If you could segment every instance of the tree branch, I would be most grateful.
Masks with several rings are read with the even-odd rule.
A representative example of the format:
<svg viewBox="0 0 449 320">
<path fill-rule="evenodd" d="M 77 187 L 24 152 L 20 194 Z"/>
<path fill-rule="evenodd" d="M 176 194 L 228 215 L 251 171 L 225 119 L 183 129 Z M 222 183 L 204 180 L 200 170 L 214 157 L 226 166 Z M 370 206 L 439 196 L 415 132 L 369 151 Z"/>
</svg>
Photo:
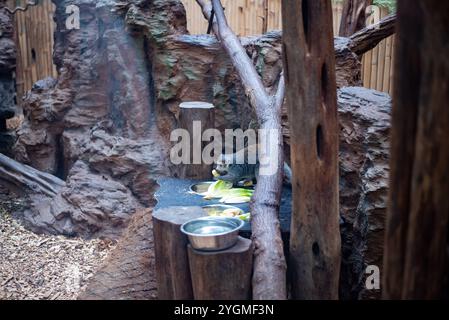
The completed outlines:
<svg viewBox="0 0 449 320">
<path fill-rule="evenodd" d="M 280 112 L 284 102 L 285 96 L 285 92 L 286 88 L 285 85 L 285 79 L 283 71 L 280 76 L 277 92 L 276 91 L 274 102 L 274 108 Z"/>
<path fill-rule="evenodd" d="M 1 154 L 0 155 L 0 180 L 3 180 L 21 189 L 26 189 L 35 193 L 40 193 L 50 197 L 54 197 L 65 184 L 65 182 L 54 176 L 37 170 L 31 167 L 22 164 Z"/>
<path fill-rule="evenodd" d="M 253 244 L 255 248 L 254 253 L 253 298 L 256 299 L 279 300 L 287 298 L 286 287 L 286 265 L 280 229 L 279 216 L 280 201 L 282 189 L 283 148 L 281 128 L 281 107 L 284 99 L 285 89 L 285 83 L 283 75 L 281 75 L 277 92 L 274 96 L 269 94 L 246 51 L 237 37 L 229 27 L 220 0 L 212 0 L 212 7 L 204 0 L 196 0 L 201 7 L 205 18 L 209 21 L 212 8 L 215 13 L 215 18 L 212 22 L 212 29 L 230 58 L 242 82 L 243 86 L 252 106 L 255 110 L 261 129 L 276 133 L 275 141 L 270 141 L 268 146 L 262 142 L 262 149 L 273 150 L 268 155 L 270 159 L 270 164 L 277 164 L 274 174 L 268 175 L 259 174 L 257 185 L 251 204 Z"/>
<path fill-rule="evenodd" d="M 208 1 L 202 0 L 196 0 L 196 1 L 201 8 L 202 10 L 203 15 L 207 21 L 210 21 L 211 19 L 212 6 Z M 216 19 L 213 19 L 212 24 L 212 29 L 214 32 L 214 34 L 218 34 L 218 28 L 217 24 Z"/>
<path fill-rule="evenodd" d="M 216 35 L 221 42 L 223 47 L 230 57 L 241 79 L 247 95 L 258 113 L 256 106 L 263 106 L 267 107 L 269 104 L 269 97 L 263 84 L 261 79 L 258 74 L 254 65 L 237 37 L 228 26 L 222 5 L 220 0 L 212 0 L 213 7 L 217 23 L 217 31 Z"/>
<path fill-rule="evenodd" d="M 396 14 L 393 14 L 386 17 L 377 23 L 369 26 L 361 30 L 350 37 L 350 41 L 349 46 L 350 50 L 360 56 L 361 55 L 376 47 L 381 41 L 390 36 L 394 34 L 395 30 L 396 18 Z"/>
</svg>

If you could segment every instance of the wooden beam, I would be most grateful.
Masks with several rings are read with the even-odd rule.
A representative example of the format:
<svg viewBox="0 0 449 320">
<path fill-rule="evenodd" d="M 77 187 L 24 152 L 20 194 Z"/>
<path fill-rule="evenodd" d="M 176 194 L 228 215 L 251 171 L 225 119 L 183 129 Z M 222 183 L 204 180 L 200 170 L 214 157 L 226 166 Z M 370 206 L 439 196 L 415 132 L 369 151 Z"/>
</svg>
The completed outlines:
<svg viewBox="0 0 449 320">
<path fill-rule="evenodd" d="M 447 45 L 449 41 L 449 1 L 431 0 L 425 2 L 399 0 L 398 5 L 398 28 L 396 54 L 394 100 L 392 124 L 391 159 L 391 177 L 384 260 L 383 297 L 387 299 L 438 299 L 443 297 L 445 289 L 444 285 L 448 261 L 449 189 L 449 110 L 447 106 L 449 99 L 449 66 L 448 62 L 449 50 Z"/>
<path fill-rule="evenodd" d="M 335 65 L 332 23 L 332 8 L 330 0 L 283 0 L 283 19 L 284 65 L 287 87 L 287 100 L 289 111 L 289 121 L 291 128 L 291 159 L 293 174 L 293 207 L 290 246 L 290 269 L 292 273 L 292 296 L 297 299 L 337 299 L 340 266 L 341 244 L 339 226 L 338 167 L 338 130 Z"/>
</svg>

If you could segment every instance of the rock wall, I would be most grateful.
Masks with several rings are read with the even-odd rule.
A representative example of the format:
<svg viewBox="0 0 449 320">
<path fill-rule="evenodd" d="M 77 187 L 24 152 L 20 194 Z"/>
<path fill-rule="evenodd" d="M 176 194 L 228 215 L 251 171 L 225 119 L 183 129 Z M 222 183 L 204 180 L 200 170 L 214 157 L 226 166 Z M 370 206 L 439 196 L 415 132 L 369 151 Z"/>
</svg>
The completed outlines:
<svg viewBox="0 0 449 320">
<path fill-rule="evenodd" d="M 0 0 L 0 153 L 9 154 L 14 141 L 14 132 L 8 131 L 6 120 L 15 116 L 15 83 L 13 77 L 16 65 L 16 47 L 14 41 L 13 17 L 5 10 L 6 0 Z"/>
<path fill-rule="evenodd" d="M 89 237 L 102 236 L 115 238 L 119 237 L 129 218 L 137 209 L 153 206 L 157 177 L 173 174 L 168 157 L 170 132 L 177 127 L 178 106 L 181 101 L 198 100 L 211 101 L 217 105 L 217 128 L 247 127 L 253 116 L 241 86 L 231 64 L 213 36 L 191 36 L 187 34 L 184 8 L 178 0 L 164 1 L 129 1 L 125 3 L 116 1 L 55 0 L 56 8 L 55 20 L 56 24 L 54 59 L 58 72 L 58 79 L 49 78 L 38 81 L 24 99 L 24 122 L 17 131 L 18 139 L 14 149 L 16 160 L 66 180 L 67 184 L 55 199 L 32 198 L 32 207 L 22 216 L 27 225 L 37 231 Z M 281 69 L 279 36 L 267 35 L 261 38 L 245 39 L 245 44 L 263 74 L 266 86 L 274 86 Z M 80 30 L 65 30 L 66 6 L 75 4 L 81 9 Z M 117 194 L 111 195 L 103 183 L 104 179 L 117 188 Z M 105 200 L 107 195 L 114 198 L 110 206 Z M 92 199 L 84 203 L 81 195 Z"/>
<path fill-rule="evenodd" d="M 66 178 L 71 167 L 79 158 L 93 126 L 104 120 L 111 120 L 115 135 L 137 140 L 147 136 L 164 144 L 161 151 L 167 153 L 167 142 L 171 131 L 176 128 L 179 111 L 178 106 L 183 101 L 199 100 L 211 102 L 216 106 L 216 127 L 223 130 L 227 128 L 247 128 L 254 117 L 239 80 L 228 57 L 213 35 L 187 35 L 185 11 L 179 0 L 162 1 L 154 0 L 121 2 L 112 0 L 106 1 L 54 0 L 57 7 L 54 61 L 60 74 L 56 81 L 48 80 L 37 84 L 26 97 L 24 103 L 26 121 L 18 133 L 19 139 L 15 149 L 16 159 L 39 169 Z M 259 37 L 241 38 L 244 45 L 262 77 L 266 88 L 275 88 L 282 68 L 280 32 L 272 32 Z M 360 63 L 355 55 L 349 51 L 340 37 L 336 41 L 338 86 L 356 85 L 360 83 Z M 81 14 L 81 30 L 65 30 L 65 7 L 72 4 L 79 6 Z"/>
<path fill-rule="evenodd" d="M 342 238 L 342 262 L 341 295 L 342 299 L 362 299 L 381 298 L 380 290 L 366 290 L 365 285 L 366 276 L 365 272 L 367 265 L 373 265 L 382 268 L 385 220 L 387 207 L 389 167 L 389 135 L 391 115 L 391 98 L 386 94 L 363 88 L 350 87 L 339 90 L 338 97 L 340 132 L 340 210 L 343 221 L 341 228 Z"/>
</svg>

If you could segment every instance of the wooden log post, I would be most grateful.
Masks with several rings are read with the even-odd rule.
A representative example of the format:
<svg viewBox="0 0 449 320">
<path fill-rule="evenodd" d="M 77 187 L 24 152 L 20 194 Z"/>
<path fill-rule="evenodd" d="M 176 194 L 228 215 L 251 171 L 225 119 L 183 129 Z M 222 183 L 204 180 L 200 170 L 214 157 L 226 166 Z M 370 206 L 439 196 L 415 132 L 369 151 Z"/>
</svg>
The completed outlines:
<svg viewBox="0 0 449 320">
<path fill-rule="evenodd" d="M 332 25 L 332 8 L 330 0 L 283 0 L 284 60 L 284 69 L 287 87 L 287 102 L 289 110 L 289 121 L 291 128 L 291 159 L 293 174 L 293 207 L 290 246 L 290 265 L 292 284 L 292 297 L 298 299 L 337 299 L 340 270 L 341 243 L 339 225 L 338 162 L 339 129 L 337 116 L 335 62 Z"/>
<path fill-rule="evenodd" d="M 190 164 L 183 164 L 180 168 L 179 177 L 183 178 L 200 180 L 209 179 L 212 177 L 212 164 L 204 163 L 202 157 L 201 157 L 203 149 L 208 142 L 202 142 L 202 136 L 203 132 L 208 129 L 215 129 L 215 124 L 214 107 L 212 104 L 203 102 L 185 102 L 180 104 L 179 127 L 186 130 L 189 134 L 190 140 Z"/>
<path fill-rule="evenodd" d="M 251 285 L 253 262 L 253 249 L 251 240 L 240 237 L 236 245 L 229 249 L 217 252 L 207 252 L 195 250 L 189 245 L 188 250 L 189 259 L 194 297 L 197 300 L 249 300 L 251 297 Z"/>
<path fill-rule="evenodd" d="M 390 173 L 390 189 L 384 257 L 383 298 L 388 299 L 441 299 L 446 289 L 444 282 L 448 264 L 449 188 L 449 110 L 448 106 L 449 96 L 449 23 L 449 1 L 431 0 L 425 2 L 400 0 L 398 4 L 397 48 L 396 54 L 394 100 L 392 120 L 391 160 Z"/>
<path fill-rule="evenodd" d="M 201 217 L 205 215 L 203 209 L 199 207 L 171 207 L 157 210 L 153 215 L 153 228 L 155 252 L 156 264 L 156 273 L 158 293 L 158 298 L 162 300 L 193 300 L 193 292 L 191 282 L 189 264 L 187 252 L 188 239 L 180 230 L 181 225 L 189 220 Z"/>
</svg>

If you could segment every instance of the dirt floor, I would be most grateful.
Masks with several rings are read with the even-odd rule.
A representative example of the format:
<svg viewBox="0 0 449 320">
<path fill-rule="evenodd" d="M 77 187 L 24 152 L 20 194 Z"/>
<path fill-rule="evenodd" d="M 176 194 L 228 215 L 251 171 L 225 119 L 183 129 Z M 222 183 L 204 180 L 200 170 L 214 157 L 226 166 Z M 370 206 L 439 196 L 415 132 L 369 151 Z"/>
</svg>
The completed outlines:
<svg viewBox="0 0 449 320">
<path fill-rule="evenodd" d="M 116 244 L 110 241 L 96 239 L 88 241 L 80 239 L 55 236 L 38 235 L 25 229 L 19 222 L 12 218 L 10 213 L 21 209 L 25 205 L 24 201 L 0 187 L 0 299 L 48 299 L 53 300 L 62 299 L 76 299 L 86 286 L 88 281 L 97 270 Z"/>
</svg>

